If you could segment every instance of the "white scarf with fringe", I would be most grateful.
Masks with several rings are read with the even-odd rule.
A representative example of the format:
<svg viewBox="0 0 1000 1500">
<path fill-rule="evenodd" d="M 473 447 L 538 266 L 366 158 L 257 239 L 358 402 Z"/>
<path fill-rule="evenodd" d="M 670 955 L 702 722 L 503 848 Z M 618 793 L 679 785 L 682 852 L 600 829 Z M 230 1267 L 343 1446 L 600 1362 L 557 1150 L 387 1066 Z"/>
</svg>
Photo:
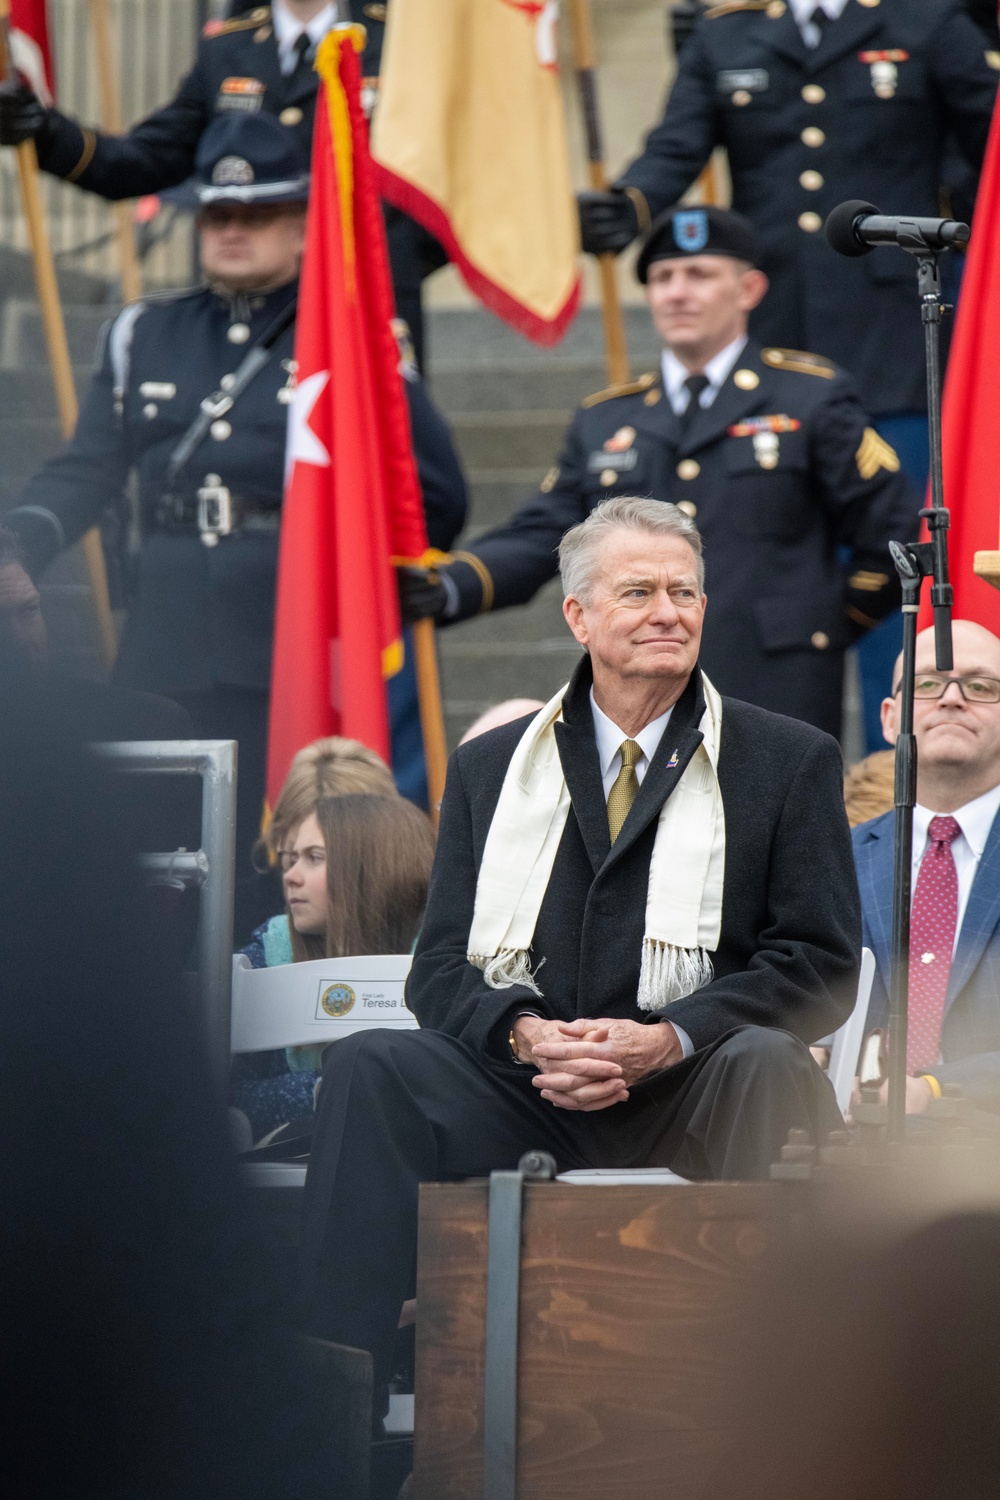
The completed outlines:
<svg viewBox="0 0 1000 1500">
<path fill-rule="evenodd" d="M 714 975 L 710 956 L 720 944 L 725 856 L 725 817 L 717 773 L 722 717 L 721 697 L 702 673 L 706 709 L 698 726 L 704 738 L 661 810 L 649 869 L 638 1003 L 641 1009 L 655 1012 L 703 987 Z M 554 734 L 568 683 L 537 713 L 514 750 L 490 826 L 477 883 L 474 913 L 468 944 L 468 961 L 483 970 L 486 983 L 495 990 L 521 984 L 541 996 L 529 949 L 571 804 Z"/>
</svg>

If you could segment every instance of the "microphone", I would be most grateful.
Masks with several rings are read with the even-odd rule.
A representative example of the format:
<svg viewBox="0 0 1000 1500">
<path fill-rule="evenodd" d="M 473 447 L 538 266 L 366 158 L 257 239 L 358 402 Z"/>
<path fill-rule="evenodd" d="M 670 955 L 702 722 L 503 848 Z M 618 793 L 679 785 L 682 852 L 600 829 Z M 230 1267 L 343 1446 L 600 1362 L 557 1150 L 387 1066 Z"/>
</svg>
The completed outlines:
<svg viewBox="0 0 1000 1500">
<path fill-rule="evenodd" d="M 860 200 L 851 200 L 841 204 L 830 213 L 825 225 L 826 236 L 832 248 L 840 254 L 850 257 L 864 256 L 878 245 L 893 245 L 906 250 L 922 253 L 944 250 L 953 245 L 966 245 L 971 237 L 969 225 L 952 219 L 897 216 L 882 216 L 874 205 Z"/>
</svg>

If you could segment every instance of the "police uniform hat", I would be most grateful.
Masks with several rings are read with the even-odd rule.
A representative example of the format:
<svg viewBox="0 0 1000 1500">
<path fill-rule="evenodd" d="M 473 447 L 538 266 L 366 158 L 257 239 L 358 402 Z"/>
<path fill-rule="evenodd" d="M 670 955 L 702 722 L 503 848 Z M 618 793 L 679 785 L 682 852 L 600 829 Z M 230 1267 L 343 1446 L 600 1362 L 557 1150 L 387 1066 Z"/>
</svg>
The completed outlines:
<svg viewBox="0 0 1000 1500">
<path fill-rule="evenodd" d="M 216 118 L 206 129 L 198 145 L 194 176 L 180 188 L 162 196 L 182 206 L 198 208 L 220 203 L 261 204 L 291 204 L 308 201 L 310 179 L 295 134 L 271 115 L 234 113 Z"/>
<path fill-rule="evenodd" d="M 657 261 L 696 255 L 714 255 L 731 257 L 758 265 L 758 255 L 754 230 L 748 220 L 736 212 L 713 206 L 680 207 L 675 205 L 655 218 L 644 240 L 636 262 L 636 275 L 641 284 L 646 284 L 650 265 Z"/>
</svg>

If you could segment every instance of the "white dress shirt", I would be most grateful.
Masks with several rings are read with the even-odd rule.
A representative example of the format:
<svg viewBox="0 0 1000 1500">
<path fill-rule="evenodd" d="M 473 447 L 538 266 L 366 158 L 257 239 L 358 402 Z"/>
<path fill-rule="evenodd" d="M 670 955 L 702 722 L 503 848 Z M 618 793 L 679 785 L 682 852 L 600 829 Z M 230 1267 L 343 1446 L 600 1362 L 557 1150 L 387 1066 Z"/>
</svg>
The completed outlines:
<svg viewBox="0 0 1000 1500">
<path fill-rule="evenodd" d="M 291 75 L 298 61 L 294 45 L 303 31 L 308 34 L 313 50 L 338 19 L 338 4 L 329 3 L 306 24 L 294 17 L 281 0 L 273 0 L 271 16 L 277 46 L 280 68 L 283 75 Z"/>
<path fill-rule="evenodd" d="M 655 753 L 672 714 L 672 707 L 646 725 L 644 729 L 633 735 L 626 734 L 598 707 L 592 687 L 590 697 L 605 798 L 607 798 L 621 768 L 621 746 L 624 740 L 633 739 L 641 748 L 642 754 L 635 766 L 637 780 L 640 786 L 649 764 Z"/>
<path fill-rule="evenodd" d="M 820 29 L 810 19 L 815 9 L 821 8 L 831 21 L 839 18 L 846 6 L 848 0 L 790 0 L 791 10 L 807 47 L 814 48 L 818 46 L 821 39 Z"/>
<path fill-rule="evenodd" d="M 742 335 L 722 350 L 707 363 L 703 372 L 710 384 L 701 392 L 699 403 L 704 410 L 711 406 L 719 391 L 742 352 L 747 342 L 747 335 Z M 690 401 L 690 391 L 684 386 L 691 373 L 669 349 L 664 349 L 661 359 L 661 365 L 665 392 L 676 415 L 681 416 L 688 406 Z"/>
<path fill-rule="evenodd" d="M 957 820 L 961 831 L 951 845 L 958 881 L 958 908 L 953 953 L 956 949 L 975 875 L 994 821 L 1000 808 L 1000 785 L 950 814 Z M 913 844 L 912 889 L 915 894 L 920 865 L 929 845 L 929 827 L 931 819 L 940 815 L 917 803 L 913 817 Z"/>
</svg>

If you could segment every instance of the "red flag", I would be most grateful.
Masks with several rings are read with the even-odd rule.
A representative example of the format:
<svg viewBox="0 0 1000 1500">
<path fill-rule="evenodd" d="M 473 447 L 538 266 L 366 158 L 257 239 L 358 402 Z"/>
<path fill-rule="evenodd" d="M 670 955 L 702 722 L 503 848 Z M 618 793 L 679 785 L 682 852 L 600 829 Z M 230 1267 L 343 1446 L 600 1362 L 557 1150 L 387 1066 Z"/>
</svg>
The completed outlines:
<svg viewBox="0 0 1000 1500">
<path fill-rule="evenodd" d="M 31 86 L 47 106 L 53 103 L 55 91 L 51 52 L 48 32 L 46 0 L 10 0 L 10 37 L 12 58 L 15 68 L 26 77 Z"/>
<path fill-rule="evenodd" d="M 974 554 L 980 550 L 997 551 L 1000 528 L 1000 487 L 997 476 L 997 445 L 1000 428 L 1000 110 L 995 110 L 981 178 L 946 378 L 942 419 L 944 499 L 950 510 L 949 561 L 954 593 L 954 617 L 975 621 L 1000 635 L 1000 593 L 973 573 Z M 925 584 L 920 621 L 921 628 L 932 623 L 928 588 Z"/>
<path fill-rule="evenodd" d="M 279 561 L 268 758 L 268 801 L 273 807 L 294 753 L 315 738 L 337 733 L 360 740 L 388 760 L 390 749 L 385 680 L 402 666 L 403 651 L 393 559 L 420 560 L 428 552 L 425 524 L 395 340 L 390 325 L 393 310 L 386 246 L 361 105 L 358 57 L 365 36 L 362 27 L 336 26 L 319 45 L 316 66 L 321 78 L 313 138 L 311 187 L 296 333 L 296 391 L 290 410 L 287 469 Z"/>
</svg>

